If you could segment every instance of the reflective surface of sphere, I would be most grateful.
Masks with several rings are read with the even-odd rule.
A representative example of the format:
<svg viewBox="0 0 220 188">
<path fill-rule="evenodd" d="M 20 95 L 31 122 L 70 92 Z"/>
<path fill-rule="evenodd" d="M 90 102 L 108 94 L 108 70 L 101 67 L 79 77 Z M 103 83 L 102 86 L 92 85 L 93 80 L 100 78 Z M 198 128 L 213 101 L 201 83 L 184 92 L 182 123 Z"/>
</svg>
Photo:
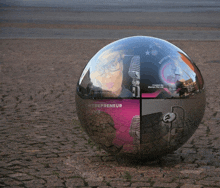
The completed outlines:
<svg viewBox="0 0 220 188">
<path fill-rule="evenodd" d="M 204 82 L 200 71 L 187 54 L 177 47 L 167 41 L 151 37 L 138 36 L 121 39 L 106 46 L 96 53 L 86 66 L 83 71 L 77 85 L 75 98 L 76 102 L 77 114 L 84 129 L 91 139 L 109 153 L 114 154 L 122 154 L 152 159 L 169 153 L 177 149 L 181 146 L 190 138 L 197 128 L 202 119 L 205 109 L 205 97 Z"/>
</svg>

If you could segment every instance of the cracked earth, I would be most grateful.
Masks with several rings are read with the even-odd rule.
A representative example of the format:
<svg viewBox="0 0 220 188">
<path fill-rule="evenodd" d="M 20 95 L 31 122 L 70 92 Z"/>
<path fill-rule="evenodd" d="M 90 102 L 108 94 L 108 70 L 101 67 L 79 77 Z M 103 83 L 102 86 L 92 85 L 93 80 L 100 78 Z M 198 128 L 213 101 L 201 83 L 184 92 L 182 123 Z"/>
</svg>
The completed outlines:
<svg viewBox="0 0 220 188">
<path fill-rule="evenodd" d="M 93 143 L 81 128 L 76 112 L 74 97 L 76 84 L 84 67 L 96 52 L 114 40 L 49 40 L 33 39 L 27 40 L 23 39 L 10 40 L 5 39 L 1 41 L 0 70 L 0 187 L 94 187 L 179 187 L 183 188 L 220 187 L 220 73 L 219 41 L 169 41 L 182 49 L 194 60 L 204 77 L 206 90 L 206 109 L 204 118 L 193 136 L 178 150 L 160 159 L 153 161 L 138 161 L 126 159 L 119 159 L 108 154 Z"/>
</svg>

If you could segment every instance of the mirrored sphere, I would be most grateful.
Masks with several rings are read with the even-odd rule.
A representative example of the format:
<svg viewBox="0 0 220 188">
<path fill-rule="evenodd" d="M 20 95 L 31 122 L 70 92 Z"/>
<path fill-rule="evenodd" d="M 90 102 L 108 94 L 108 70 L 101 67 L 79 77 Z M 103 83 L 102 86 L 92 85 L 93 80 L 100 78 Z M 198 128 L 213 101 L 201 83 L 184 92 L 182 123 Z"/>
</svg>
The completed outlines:
<svg viewBox="0 0 220 188">
<path fill-rule="evenodd" d="M 204 81 L 200 72 L 195 64 L 186 53 L 174 45 L 164 40 L 152 37 L 138 36 L 121 39 L 109 44 L 96 53 L 83 70 L 77 84 L 75 97 L 77 113 L 82 126 L 90 138 L 108 152 L 112 154 L 119 154 L 152 159 L 165 155 L 177 149 L 185 143 L 192 135 L 198 127 L 204 115 L 206 99 L 205 98 Z"/>
</svg>

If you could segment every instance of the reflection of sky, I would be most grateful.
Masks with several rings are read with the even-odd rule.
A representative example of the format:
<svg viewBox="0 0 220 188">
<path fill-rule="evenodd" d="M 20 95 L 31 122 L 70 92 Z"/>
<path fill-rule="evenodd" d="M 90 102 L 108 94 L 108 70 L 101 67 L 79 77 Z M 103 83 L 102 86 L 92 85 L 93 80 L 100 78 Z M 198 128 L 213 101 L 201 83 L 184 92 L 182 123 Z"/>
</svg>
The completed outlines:
<svg viewBox="0 0 220 188">
<path fill-rule="evenodd" d="M 181 68 L 184 73 L 183 75 L 188 77 L 188 80 L 190 77 L 193 81 L 194 83 L 196 80 L 196 73 L 194 72 L 193 71 L 186 63 L 181 60 L 179 63 Z M 186 81 L 187 79 L 183 77 Z"/>
<path fill-rule="evenodd" d="M 168 62 L 166 58 L 163 59 L 167 61 L 163 69 L 162 68 L 163 74 L 163 76 L 166 80 L 168 76 L 176 77 L 175 76 L 175 75 L 178 76 L 178 80 L 184 79 L 185 80 L 189 80 L 191 78 L 193 81 L 194 83 L 196 80 L 196 76 L 195 72 L 193 72 L 189 66 L 179 57 L 172 57 L 168 59 Z"/>
<path fill-rule="evenodd" d="M 83 71 L 81 76 L 79 80 L 79 83 L 80 85 L 84 77 L 88 71 L 90 67 L 90 63 L 88 63 Z"/>
</svg>

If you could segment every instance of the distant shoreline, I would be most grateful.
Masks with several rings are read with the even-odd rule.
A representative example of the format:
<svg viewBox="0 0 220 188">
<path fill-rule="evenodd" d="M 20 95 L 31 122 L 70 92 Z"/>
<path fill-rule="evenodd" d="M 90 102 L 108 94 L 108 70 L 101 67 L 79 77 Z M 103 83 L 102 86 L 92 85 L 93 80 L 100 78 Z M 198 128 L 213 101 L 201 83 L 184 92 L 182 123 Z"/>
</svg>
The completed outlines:
<svg viewBox="0 0 220 188">
<path fill-rule="evenodd" d="M 207 0 L 202 2 L 195 0 L 189 0 L 181 1 L 171 0 L 167 1 L 159 0 L 154 1 L 140 0 L 67 0 L 63 1 L 53 0 L 49 1 L 45 0 L 43 1 L 31 0 L 27 1 L 19 0 L 16 1 L 12 0 L 2 0 L 0 4 L 2 8 L 25 8 L 56 9 L 63 10 L 71 12 L 73 11 L 88 12 L 92 11 L 95 12 L 183 12 L 187 13 L 210 12 L 220 12 L 220 2 L 213 0 Z"/>
<path fill-rule="evenodd" d="M 133 29 L 138 30 L 187 30 L 202 31 L 200 30 L 207 31 L 220 31 L 220 28 L 210 27 L 183 27 L 185 26 L 176 27 L 156 26 L 145 26 L 125 25 L 111 25 L 85 24 L 50 24 L 30 23 L 13 23 L 1 22 L 0 25 L 0 27 L 5 27 L 24 28 L 37 28 L 56 29 L 103 29 L 116 30 L 114 29 L 121 30 Z"/>
</svg>

